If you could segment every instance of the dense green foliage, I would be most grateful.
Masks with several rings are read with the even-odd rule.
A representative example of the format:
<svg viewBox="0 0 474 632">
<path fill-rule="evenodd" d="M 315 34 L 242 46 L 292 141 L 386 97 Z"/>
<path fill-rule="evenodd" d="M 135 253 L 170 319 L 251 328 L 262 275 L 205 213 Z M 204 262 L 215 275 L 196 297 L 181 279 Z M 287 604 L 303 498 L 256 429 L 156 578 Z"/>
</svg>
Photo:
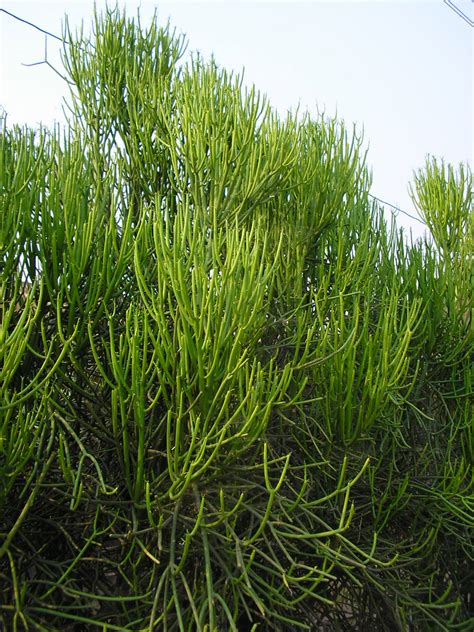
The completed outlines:
<svg viewBox="0 0 474 632">
<path fill-rule="evenodd" d="M 276 116 L 259 92 L 244 89 L 241 80 L 198 58 L 183 64 L 184 41 L 154 22 L 147 30 L 113 10 L 95 21 L 94 40 L 69 33 L 64 52 L 65 75 L 71 84 L 70 119 L 67 132 L 10 128 L 3 119 L 0 138 L 0 624 L 6 630 L 300 630 L 472 630 L 473 437 L 472 176 L 469 167 L 453 168 L 431 159 L 414 180 L 413 195 L 433 236 L 409 246 L 368 197 L 370 181 L 359 138 L 335 120 Z"/>
</svg>

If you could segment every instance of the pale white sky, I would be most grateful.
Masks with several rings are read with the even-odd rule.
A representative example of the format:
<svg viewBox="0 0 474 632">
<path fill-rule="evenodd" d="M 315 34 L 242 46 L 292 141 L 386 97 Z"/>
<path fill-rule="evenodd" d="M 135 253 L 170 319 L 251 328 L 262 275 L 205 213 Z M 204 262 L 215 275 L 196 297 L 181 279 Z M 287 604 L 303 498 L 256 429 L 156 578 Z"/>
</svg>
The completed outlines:
<svg viewBox="0 0 474 632">
<path fill-rule="evenodd" d="M 213 54 L 220 65 L 238 72 L 245 68 L 246 84 L 253 83 L 268 96 L 272 105 L 283 114 L 298 106 L 316 114 L 317 108 L 331 115 L 337 113 L 350 126 L 355 123 L 362 129 L 369 149 L 368 162 L 373 172 L 373 194 L 415 215 L 407 189 L 414 170 L 423 166 L 426 154 L 442 157 L 455 164 L 461 161 L 473 163 L 474 151 L 474 29 L 441 0 L 309 1 L 305 2 L 245 1 L 195 1 L 139 2 L 122 0 L 118 5 L 125 6 L 129 15 L 134 16 L 139 5 L 142 21 L 145 25 L 157 5 L 160 23 L 170 19 L 172 25 L 188 36 L 188 51 L 199 50 L 206 58 Z M 7 111 L 9 123 L 52 124 L 54 120 L 63 120 L 62 100 L 68 93 L 65 83 L 45 65 L 26 67 L 21 64 L 41 61 L 44 57 L 44 35 L 0 12 L 0 104 Z M 66 1 L 3 0 L 1 7 L 53 33 L 61 34 L 64 14 L 68 14 L 71 25 L 89 25 L 94 3 L 86 0 Z M 60 69 L 60 42 L 48 39 L 48 59 Z M 470 19 L 474 19 L 474 3 L 470 0 L 452 0 Z M 399 214 L 399 224 L 413 229 L 415 237 L 422 233 L 424 227 Z M 105 2 L 97 0 L 97 8 L 105 7 Z"/>
</svg>

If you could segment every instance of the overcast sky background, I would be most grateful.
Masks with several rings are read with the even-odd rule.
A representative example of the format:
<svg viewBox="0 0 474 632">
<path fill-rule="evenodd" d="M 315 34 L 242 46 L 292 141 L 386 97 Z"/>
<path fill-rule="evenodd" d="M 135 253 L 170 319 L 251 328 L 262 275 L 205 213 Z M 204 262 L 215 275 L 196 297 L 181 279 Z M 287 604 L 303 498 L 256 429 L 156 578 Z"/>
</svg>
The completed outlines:
<svg viewBox="0 0 474 632">
<path fill-rule="evenodd" d="M 188 51 L 199 51 L 208 59 L 212 53 L 220 65 L 240 73 L 245 67 L 245 84 L 254 84 L 269 97 L 271 104 L 283 115 L 297 107 L 316 114 L 318 109 L 340 117 L 350 126 L 354 123 L 362 130 L 368 149 L 368 163 L 373 173 L 372 193 L 412 214 L 416 214 L 406 189 L 414 170 L 423 167 L 427 153 L 456 164 L 462 161 L 472 163 L 474 155 L 474 29 L 441 0 L 405 0 L 276 2 L 223 0 L 213 2 L 193 1 L 143 2 L 121 0 L 118 4 L 132 17 L 139 6 L 143 25 L 150 20 L 156 5 L 160 23 L 169 22 L 188 37 Z M 21 65 L 41 61 L 44 57 L 45 35 L 1 12 L 0 17 L 0 105 L 6 110 L 9 124 L 50 125 L 55 121 L 63 121 L 62 100 L 69 93 L 66 84 L 46 65 L 27 67 Z M 71 26 L 90 26 L 94 3 L 86 0 L 28 1 L 0 1 L 0 7 L 51 32 L 61 35 L 64 15 L 68 14 Z M 48 37 L 48 60 L 61 70 L 60 43 Z M 399 224 L 412 229 L 415 237 L 423 233 L 422 225 L 399 213 Z M 474 3 L 470 0 L 452 0 L 470 19 L 474 20 Z M 97 0 L 97 8 L 104 8 L 105 2 Z"/>
</svg>

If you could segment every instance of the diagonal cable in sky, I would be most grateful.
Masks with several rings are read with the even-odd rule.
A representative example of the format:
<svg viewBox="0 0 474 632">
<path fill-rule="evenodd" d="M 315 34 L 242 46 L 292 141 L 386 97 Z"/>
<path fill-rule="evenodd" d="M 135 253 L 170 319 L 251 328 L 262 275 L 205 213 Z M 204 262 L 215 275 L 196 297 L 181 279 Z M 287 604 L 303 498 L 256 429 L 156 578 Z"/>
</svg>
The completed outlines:
<svg viewBox="0 0 474 632">
<path fill-rule="evenodd" d="M 466 15 L 459 7 L 454 4 L 452 0 L 444 0 L 444 3 L 449 7 L 456 13 L 472 27 L 474 27 L 474 20 L 473 20 Z M 474 0 L 471 0 L 471 2 L 474 2 Z"/>
<path fill-rule="evenodd" d="M 24 19 L 10 12 L 3 8 L 0 8 L 0 12 L 2 12 L 17 20 L 26 24 L 47 35 L 48 36 L 67 44 L 69 43 L 63 38 L 43 29 L 35 24 Z"/>
</svg>

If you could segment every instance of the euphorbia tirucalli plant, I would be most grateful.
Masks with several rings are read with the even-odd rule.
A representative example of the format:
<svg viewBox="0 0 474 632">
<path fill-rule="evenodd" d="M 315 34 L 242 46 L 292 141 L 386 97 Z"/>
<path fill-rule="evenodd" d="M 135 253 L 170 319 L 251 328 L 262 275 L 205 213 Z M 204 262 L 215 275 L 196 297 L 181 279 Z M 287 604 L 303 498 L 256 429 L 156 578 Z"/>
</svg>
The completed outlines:
<svg viewBox="0 0 474 632">
<path fill-rule="evenodd" d="M 63 70 L 72 88 L 67 130 L 25 130 L 2 123 L 0 142 L 0 289 L 2 300 L 0 340 L 0 618 L 7 630 L 286 630 L 303 629 L 468 630 L 472 513 L 472 330 L 465 316 L 470 298 L 464 277 L 468 255 L 449 242 L 450 256 L 459 263 L 447 274 L 445 248 L 431 202 L 435 191 L 449 191 L 435 207 L 439 217 L 447 216 L 466 244 L 472 227 L 472 175 L 467 167 L 443 171 L 435 161 L 414 182 L 433 239 L 409 246 L 368 198 L 370 179 L 360 138 L 335 120 L 305 116 L 280 118 L 255 88 L 245 89 L 241 79 L 198 57 L 183 63 L 184 41 L 154 19 L 148 29 L 114 9 L 95 17 L 93 40 L 67 32 Z"/>
</svg>

